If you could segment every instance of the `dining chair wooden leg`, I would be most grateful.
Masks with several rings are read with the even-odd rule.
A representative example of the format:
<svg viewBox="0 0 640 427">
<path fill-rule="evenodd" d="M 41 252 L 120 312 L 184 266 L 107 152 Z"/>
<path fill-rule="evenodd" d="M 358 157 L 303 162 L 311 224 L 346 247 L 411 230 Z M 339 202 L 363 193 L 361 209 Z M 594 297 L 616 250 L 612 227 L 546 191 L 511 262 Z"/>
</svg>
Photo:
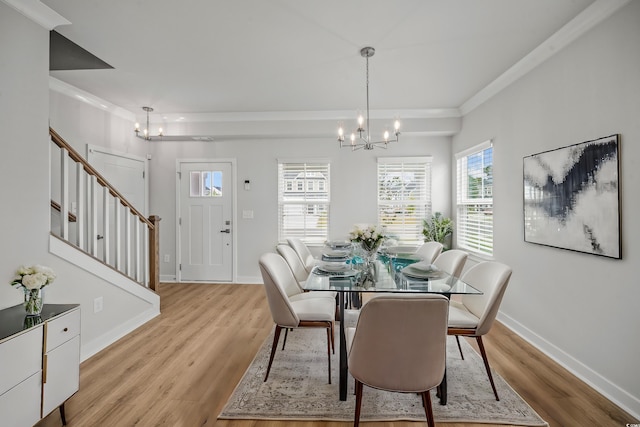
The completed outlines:
<svg viewBox="0 0 640 427">
<path fill-rule="evenodd" d="M 461 346 L 460 341 L 459 335 L 455 335 L 455 337 L 457 344 L 461 357 L 462 360 L 464 360 L 464 357 Z"/>
<path fill-rule="evenodd" d="M 481 336 L 476 336 L 476 338 L 484 363 L 490 382 L 495 396 L 497 401 L 500 400 L 495 386 L 491 371 L 486 353 Z"/>
<path fill-rule="evenodd" d="M 282 327 L 278 325 L 275 326 L 274 335 L 274 340 L 273 340 L 271 352 L 269 361 L 267 369 L 264 380 L 264 382 L 266 382 L 268 378 L 272 364 L 274 358 L 278 343 Z"/>
<path fill-rule="evenodd" d="M 284 328 L 285 332 L 282 349 L 284 351 L 288 335 L 290 328 Z"/>
<path fill-rule="evenodd" d="M 335 354 L 335 333 L 334 322 L 331 322 L 331 345 L 333 354 Z"/>
<path fill-rule="evenodd" d="M 331 384 L 331 346 L 332 348 L 331 341 L 332 327 L 332 323 L 330 322 L 327 327 L 326 329 L 327 333 L 327 343 L 328 365 L 328 383 Z"/>
<path fill-rule="evenodd" d="M 435 427 L 435 423 L 433 414 L 432 403 L 430 393 L 428 390 L 422 393 L 422 395 L 423 407 L 424 405 L 428 426 L 431 427 Z"/>
<path fill-rule="evenodd" d="M 356 399 L 355 410 L 354 423 L 354 427 L 358 427 L 359 425 L 361 406 L 362 401 L 363 385 L 364 384 L 357 380 L 355 380 L 355 389 Z"/>
</svg>

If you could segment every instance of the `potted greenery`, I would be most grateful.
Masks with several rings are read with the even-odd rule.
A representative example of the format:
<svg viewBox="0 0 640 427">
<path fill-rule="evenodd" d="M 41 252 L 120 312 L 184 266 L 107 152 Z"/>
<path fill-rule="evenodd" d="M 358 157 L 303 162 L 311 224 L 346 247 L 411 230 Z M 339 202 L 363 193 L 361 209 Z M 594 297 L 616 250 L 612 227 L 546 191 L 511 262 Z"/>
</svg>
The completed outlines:
<svg viewBox="0 0 640 427">
<path fill-rule="evenodd" d="M 444 217 L 440 212 L 436 212 L 429 218 L 423 220 L 423 228 L 422 232 L 424 236 L 424 241 L 435 241 L 443 244 L 448 250 L 448 245 L 445 244 L 445 239 L 452 234 L 454 223 L 450 218 Z"/>
</svg>

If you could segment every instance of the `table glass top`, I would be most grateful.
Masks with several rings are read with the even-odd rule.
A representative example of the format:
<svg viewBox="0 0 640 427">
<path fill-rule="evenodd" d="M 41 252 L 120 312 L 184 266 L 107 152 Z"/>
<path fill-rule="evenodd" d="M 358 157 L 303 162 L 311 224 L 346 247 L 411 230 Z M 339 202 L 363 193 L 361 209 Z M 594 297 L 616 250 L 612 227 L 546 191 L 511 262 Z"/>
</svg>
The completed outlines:
<svg viewBox="0 0 640 427">
<path fill-rule="evenodd" d="M 482 292 L 459 279 L 439 270 L 424 275 L 415 274 L 425 278 L 410 277 L 410 271 L 401 271 L 405 266 L 397 266 L 392 263 L 384 263 L 378 260 L 375 265 L 373 280 L 362 281 L 363 273 L 357 266 L 347 265 L 342 268 L 324 268 L 320 265 L 314 268 L 308 278 L 302 285 L 305 290 L 344 292 L 379 292 L 412 293 L 467 294 L 473 294 L 480 295 Z"/>
</svg>

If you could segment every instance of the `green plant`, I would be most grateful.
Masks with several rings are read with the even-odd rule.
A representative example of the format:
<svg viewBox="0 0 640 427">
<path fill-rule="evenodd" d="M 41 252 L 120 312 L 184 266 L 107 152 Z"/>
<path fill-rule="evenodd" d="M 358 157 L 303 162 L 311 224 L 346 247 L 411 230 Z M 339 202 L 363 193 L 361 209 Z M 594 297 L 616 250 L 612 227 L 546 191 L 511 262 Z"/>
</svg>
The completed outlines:
<svg viewBox="0 0 640 427">
<path fill-rule="evenodd" d="M 423 220 L 423 228 L 422 233 L 424 236 L 424 241 L 435 241 L 440 243 L 444 243 L 445 238 L 451 234 L 452 235 L 454 223 L 450 218 L 444 217 L 440 212 L 436 212 L 429 218 Z"/>
</svg>

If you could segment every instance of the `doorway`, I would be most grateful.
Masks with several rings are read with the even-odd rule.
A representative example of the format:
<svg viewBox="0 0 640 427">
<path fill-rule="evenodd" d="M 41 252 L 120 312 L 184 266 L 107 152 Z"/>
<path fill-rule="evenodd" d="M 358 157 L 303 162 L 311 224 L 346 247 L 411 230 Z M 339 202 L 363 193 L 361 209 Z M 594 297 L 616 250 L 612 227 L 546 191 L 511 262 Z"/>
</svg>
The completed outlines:
<svg viewBox="0 0 640 427">
<path fill-rule="evenodd" d="M 190 161 L 178 160 L 178 207 L 177 211 L 178 249 L 178 280 L 182 282 L 198 281 L 229 282 L 233 281 L 234 209 L 235 190 L 234 185 L 234 160 L 208 161 Z"/>
</svg>

